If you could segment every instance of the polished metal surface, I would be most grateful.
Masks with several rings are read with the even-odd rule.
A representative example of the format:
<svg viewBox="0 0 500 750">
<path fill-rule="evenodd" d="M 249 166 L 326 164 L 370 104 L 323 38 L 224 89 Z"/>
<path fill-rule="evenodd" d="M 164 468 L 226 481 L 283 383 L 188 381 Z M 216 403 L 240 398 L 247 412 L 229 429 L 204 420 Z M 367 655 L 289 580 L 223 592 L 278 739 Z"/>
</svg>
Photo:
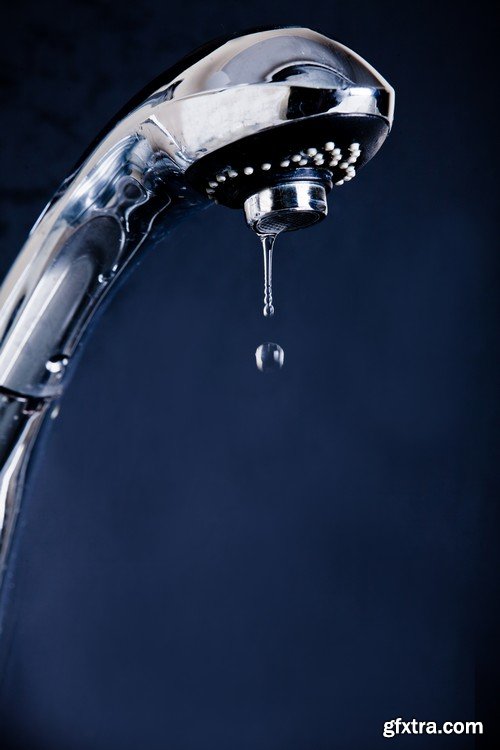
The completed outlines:
<svg viewBox="0 0 500 750">
<path fill-rule="evenodd" d="M 49 401 L 34 402 L 29 399 L 0 393 L 0 467 L 0 581 L 4 575 L 7 559 L 8 545 L 20 508 L 21 493 L 23 488 L 28 461 L 43 422 L 51 405 Z"/>
<path fill-rule="evenodd" d="M 207 154 L 283 124 L 334 113 L 377 116 L 391 126 L 395 92 L 373 68 L 349 49 L 309 29 L 285 28 L 242 35 L 192 56 L 183 70 L 165 74 L 163 81 L 109 128 L 105 136 L 66 179 L 33 228 L 26 243 L 0 290 L 0 388 L 9 402 L 0 413 L 1 464 L 0 469 L 1 505 L 4 509 L 3 559 L 14 523 L 27 458 L 41 419 L 52 399 L 61 396 L 76 347 L 93 315 L 144 244 L 160 239 L 179 218 L 211 204 L 208 196 L 192 188 L 185 175 L 187 169 Z M 290 217 L 319 218 L 327 212 L 323 189 L 305 184 L 254 196 L 244 209 L 253 228 L 265 227 L 264 213 L 276 211 L 280 200 Z M 30 414 L 23 410 L 29 401 Z"/>
<path fill-rule="evenodd" d="M 292 231 L 308 227 L 326 217 L 328 208 L 325 189 L 322 184 L 306 181 L 280 184 L 263 190 L 247 199 L 244 204 L 245 215 L 248 226 L 259 234 L 277 234 L 284 231 Z"/>
<path fill-rule="evenodd" d="M 393 96 L 391 87 L 354 53 L 316 33 L 305 29 L 281 29 L 242 36 L 219 47 L 161 86 L 113 127 L 65 183 L 34 227 L 27 242 L 0 291 L 0 385 L 16 393 L 45 398 L 61 394 L 71 356 L 91 316 L 143 242 L 156 230 L 163 232 L 182 214 L 206 204 L 206 197 L 192 191 L 182 178 L 186 168 L 199 158 L 242 137 L 303 117 L 301 101 L 312 88 L 322 93 L 308 103 L 308 118 L 328 112 L 378 114 L 392 121 Z"/>
</svg>

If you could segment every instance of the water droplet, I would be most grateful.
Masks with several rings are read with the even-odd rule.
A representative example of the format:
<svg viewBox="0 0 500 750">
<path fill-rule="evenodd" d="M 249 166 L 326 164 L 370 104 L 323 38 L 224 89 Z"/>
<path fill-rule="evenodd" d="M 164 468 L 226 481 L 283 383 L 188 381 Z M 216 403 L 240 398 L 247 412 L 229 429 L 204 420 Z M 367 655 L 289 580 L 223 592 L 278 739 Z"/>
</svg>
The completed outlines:
<svg viewBox="0 0 500 750">
<path fill-rule="evenodd" d="M 260 239 L 261 239 L 263 251 L 264 271 L 264 300 L 263 315 L 266 317 L 270 317 L 274 315 L 272 280 L 272 265 L 273 251 L 276 235 L 261 235 Z"/>
<path fill-rule="evenodd" d="M 284 351 L 279 344 L 271 342 L 267 342 L 260 345 L 256 350 L 255 355 L 257 368 L 262 372 L 275 372 L 280 370 L 284 363 Z"/>
<path fill-rule="evenodd" d="M 116 270 L 114 266 L 113 268 L 106 271 L 104 273 L 100 273 L 98 276 L 98 282 L 101 284 L 108 284 L 113 278 L 116 272 Z"/>
<path fill-rule="evenodd" d="M 59 355 L 52 358 L 46 362 L 46 368 L 50 373 L 60 375 L 64 372 L 65 369 L 68 364 L 68 358 L 63 355 Z"/>
<path fill-rule="evenodd" d="M 50 414 L 50 418 L 53 420 L 55 420 L 58 416 L 60 411 L 60 407 L 59 404 L 56 404 L 52 410 Z"/>
</svg>

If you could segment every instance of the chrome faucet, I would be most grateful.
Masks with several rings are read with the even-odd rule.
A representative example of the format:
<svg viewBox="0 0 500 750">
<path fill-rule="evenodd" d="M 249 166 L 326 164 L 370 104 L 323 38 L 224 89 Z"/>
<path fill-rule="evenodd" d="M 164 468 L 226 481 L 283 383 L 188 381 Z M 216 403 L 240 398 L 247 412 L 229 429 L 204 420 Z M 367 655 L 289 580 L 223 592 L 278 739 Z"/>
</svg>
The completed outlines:
<svg viewBox="0 0 500 750">
<path fill-rule="evenodd" d="M 156 80 L 120 113 L 59 189 L 38 220 L 0 290 L 0 575 L 4 571 L 21 500 L 27 464 L 42 424 L 53 414 L 64 388 L 76 348 L 91 318 L 143 246 L 159 239 L 183 216 L 214 204 L 243 209 L 247 224 L 260 235 L 300 229 L 320 220 L 327 214 L 326 195 L 333 185 L 342 186 L 377 152 L 392 127 L 394 90 L 369 64 L 345 47 L 309 29 L 279 28 L 221 40 L 201 49 Z"/>
</svg>

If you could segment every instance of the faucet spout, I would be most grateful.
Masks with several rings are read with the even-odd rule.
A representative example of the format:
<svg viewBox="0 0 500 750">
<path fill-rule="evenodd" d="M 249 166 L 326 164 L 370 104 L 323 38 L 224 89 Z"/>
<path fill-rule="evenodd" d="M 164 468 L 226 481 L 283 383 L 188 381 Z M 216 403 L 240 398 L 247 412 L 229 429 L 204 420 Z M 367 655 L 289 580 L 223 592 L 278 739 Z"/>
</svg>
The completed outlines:
<svg viewBox="0 0 500 750">
<path fill-rule="evenodd" d="M 148 87 L 110 124 L 105 132 L 61 186 L 36 223 L 0 291 L 0 461 L 1 577 L 15 525 L 27 462 L 41 425 L 64 390 L 76 348 L 91 319 L 143 248 L 162 238 L 180 219 L 216 203 L 244 211 L 248 225 L 260 234 L 302 228 L 326 216 L 326 193 L 335 185 L 345 184 L 377 152 L 392 126 L 394 90 L 368 63 L 347 48 L 309 29 L 278 28 L 221 40 L 193 54 Z"/>
</svg>

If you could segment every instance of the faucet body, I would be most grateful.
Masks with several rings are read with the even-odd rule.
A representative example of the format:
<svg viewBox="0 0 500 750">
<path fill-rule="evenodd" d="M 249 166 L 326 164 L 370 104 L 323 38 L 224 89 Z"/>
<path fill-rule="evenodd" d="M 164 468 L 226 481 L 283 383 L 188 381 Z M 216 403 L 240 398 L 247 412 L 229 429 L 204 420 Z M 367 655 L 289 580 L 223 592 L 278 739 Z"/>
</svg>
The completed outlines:
<svg viewBox="0 0 500 750">
<path fill-rule="evenodd" d="M 63 391 L 75 351 L 92 317 L 144 246 L 160 239 L 183 217 L 217 202 L 249 211 L 254 204 L 263 209 L 258 196 L 285 182 L 306 182 L 332 185 L 332 174 L 317 172 L 322 165 L 317 158 L 302 166 L 284 158 L 304 135 L 304 127 L 321 140 L 336 121 L 344 129 L 369 127 L 363 157 L 367 161 L 380 146 L 391 126 L 393 110 L 393 90 L 370 65 L 341 45 L 305 28 L 284 28 L 247 34 L 203 48 L 157 80 L 119 115 L 66 180 L 40 216 L 0 290 L 0 526 L 2 530 L 0 577 L 5 567 L 30 453 L 41 427 Z M 263 149 L 278 149 L 283 148 L 278 167 L 258 160 Z M 250 167 L 243 166 L 253 153 L 259 162 Z M 286 189 L 297 196 L 305 191 Z"/>
</svg>

